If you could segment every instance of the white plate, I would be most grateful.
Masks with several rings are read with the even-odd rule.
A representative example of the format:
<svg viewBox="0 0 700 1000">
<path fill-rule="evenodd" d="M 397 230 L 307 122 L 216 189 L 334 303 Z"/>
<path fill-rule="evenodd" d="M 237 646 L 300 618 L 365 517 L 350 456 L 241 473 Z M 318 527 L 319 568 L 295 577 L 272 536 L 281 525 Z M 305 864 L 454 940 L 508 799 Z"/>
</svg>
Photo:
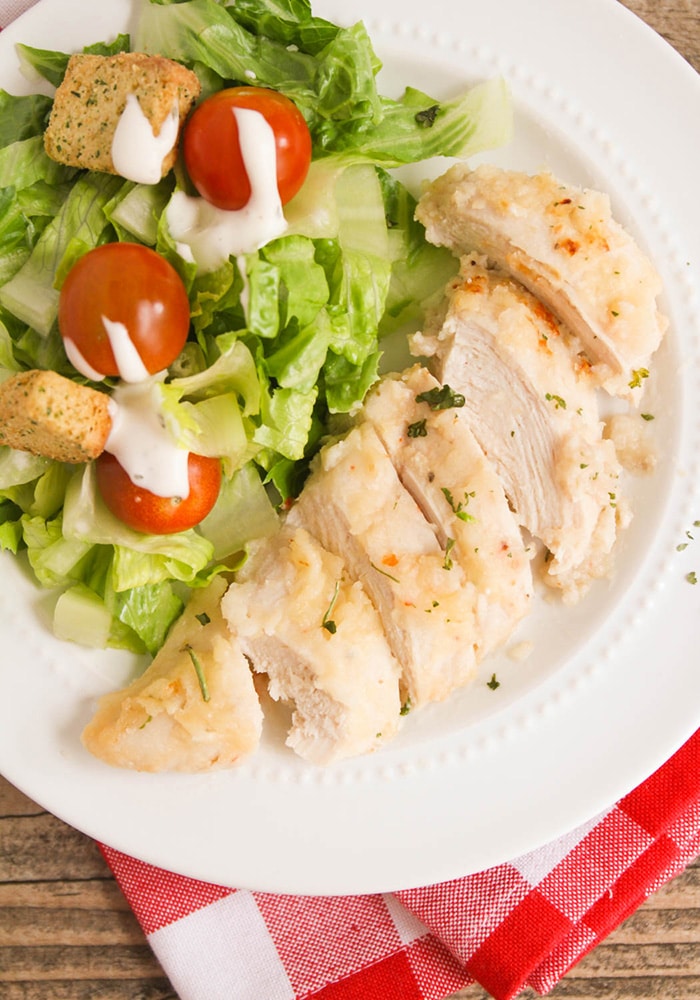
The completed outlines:
<svg viewBox="0 0 700 1000">
<path fill-rule="evenodd" d="M 567 179 L 609 191 L 615 212 L 652 254 L 665 282 L 664 306 L 672 329 L 654 365 L 646 408 L 654 413 L 661 455 L 657 474 L 634 485 L 635 522 L 619 547 L 616 575 L 573 610 L 544 604 L 517 636 L 535 645 L 524 664 L 505 656 L 487 663 L 475 687 L 407 718 L 397 743 L 377 755 L 322 771 L 309 768 L 280 746 L 274 717 L 259 755 L 238 770 L 206 776 L 148 776 L 109 769 L 83 751 L 78 737 L 98 694 L 123 682 L 134 665 L 120 654 L 90 652 L 55 642 L 48 630 L 51 596 L 38 591 L 9 556 L 1 562 L 0 771 L 34 799 L 73 826 L 125 852 L 175 871 L 215 882 L 279 892 L 326 894 L 388 890 L 450 879 L 513 858 L 591 819 L 658 767 L 700 725 L 699 590 L 685 576 L 700 565 L 700 544 L 685 537 L 700 514 L 700 319 L 696 274 L 700 259 L 700 219 L 696 173 L 700 155 L 700 79 L 671 48 L 614 0 L 562 4 L 559 0 L 433 0 L 429 7 L 400 0 L 377 3 L 361 0 L 353 5 L 353 18 L 364 15 L 384 67 L 383 88 L 391 93 L 407 82 L 440 96 L 500 72 L 511 84 L 518 118 L 514 142 L 489 159 L 525 169 L 550 168 Z M 65 49 L 105 38 L 129 25 L 130 0 L 87 5 L 81 0 L 44 0 L 0 36 L 0 84 L 14 92 L 33 89 L 19 76 L 12 46 L 17 41 Z M 319 0 L 316 11 L 342 22 L 347 17 L 343 0 Z M 502 685 L 494 692 L 484 683 L 495 670 Z"/>
</svg>

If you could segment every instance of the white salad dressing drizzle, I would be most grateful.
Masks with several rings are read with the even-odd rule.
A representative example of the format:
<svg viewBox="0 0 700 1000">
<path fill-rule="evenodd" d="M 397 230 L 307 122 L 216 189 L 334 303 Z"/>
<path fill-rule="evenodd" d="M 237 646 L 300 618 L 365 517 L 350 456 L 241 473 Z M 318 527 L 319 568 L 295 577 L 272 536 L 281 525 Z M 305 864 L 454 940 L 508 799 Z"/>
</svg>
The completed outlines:
<svg viewBox="0 0 700 1000">
<path fill-rule="evenodd" d="M 135 383 L 149 378 L 150 374 L 143 362 L 126 326 L 121 322 L 109 320 L 106 316 L 101 316 L 102 322 L 107 333 L 121 379 L 130 383 Z"/>
<path fill-rule="evenodd" d="M 179 253 L 185 259 L 196 262 L 201 273 L 217 270 L 232 254 L 237 256 L 254 251 L 285 232 L 287 227 L 277 186 L 275 137 L 272 129 L 262 114 L 252 109 L 234 107 L 243 162 L 250 181 L 251 195 L 244 208 L 233 211 L 219 209 L 200 197 L 191 197 L 179 191 L 174 194 L 166 210 L 166 221 Z"/>
<path fill-rule="evenodd" d="M 161 413 L 158 383 L 160 375 L 140 382 L 119 384 L 113 391 L 111 410 L 112 425 L 105 447 L 120 463 L 134 484 L 158 496 L 186 499 L 189 493 L 188 450 L 178 447 Z"/>
<path fill-rule="evenodd" d="M 120 463 L 133 483 L 160 497 L 178 497 L 184 500 L 189 495 L 188 450 L 178 446 L 163 417 L 158 383 L 164 377 L 165 371 L 152 376 L 146 368 L 124 324 L 103 317 L 102 321 L 110 341 L 121 381 L 114 389 L 109 401 L 111 426 L 105 447 Z M 67 356 L 77 371 L 93 381 L 102 381 L 105 377 L 88 363 L 72 340 L 65 338 L 64 343 Z"/>
<path fill-rule="evenodd" d="M 215 270 L 231 256 L 236 256 L 244 285 L 241 300 L 247 313 L 248 281 L 244 256 L 284 233 L 287 227 L 277 186 L 275 137 L 272 129 L 260 112 L 237 108 L 232 112 L 236 117 L 243 161 L 250 180 L 251 196 L 242 210 L 222 211 L 199 197 L 191 197 L 177 191 L 165 212 L 168 226 L 182 258 L 196 262 L 200 272 Z M 114 389 L 110 405 L 112 426 L 104 449 L 118 460 L 133 483 L 158 496 L 187 498 L 189 493 L 188 450 L 178 446 L 163 416 L 158 384 L 164 373 L 150 376 L 124 324 L 101 317 L 114 354 L 121 381 Z M 177 112 L 175 108 L 156 138 L 135 97 L 129 99 L 116 131 L 112 153 L 115 167 L 122 176 L 145 184 L 159 181 L 162 161 L 177 137 Z M 66 339 L 66 351 L 74 367 L 87 377 L 98 381 L 105 377 L 90 367 L 73 343 Z"/>
<path fill-rule="evenodd" d="M 240 295 L 240 300 L 246 323 L 248 322 L 250 285 L 248 278 L 246 259 L 244 254 L 239 254 L 236 260 L 237 267 L 243 283 Z"/>
<path fill-rule="evenodd" d="M 119 374 L 121 379 L 131 383 L 141 381 L 150 377 L 150 373 L 145 366 L 126 326 L 120 322 L 111 320 L 102 315 L 101 319 L 112 349 Z M 73 340 L 64 337 L 64 345 L 67 356 L 74 368 L 84 376 L 94 381 L 103 381 L 106 375 L 94 369 L 84 357 Z"/>
<path fill-rule="evenodd" d="M 115 170 L 124 178 L 144 184 L 156 184 L 161 180 L 163 159 L 171 152 L 177 139 L 179 128 L 179 109 L 176 101 L 162 125 L 158 135 L 155 135 L 151 123 L 145 115 L 135 94 L 131 93 L 127 97 L 126 104 L 117 124 L 112 143 L 111 154 Z"/>
<path fill-rule="evenodd" d="M 82 354 L 73 340 L 66 337 L 63 341 L 65 351 L 69 361 L 77 371 L 85 377 L 93 381 L 99 382 L 104 380 L 105 375 L 94 369 L 87 361 Z"/>
</svg>

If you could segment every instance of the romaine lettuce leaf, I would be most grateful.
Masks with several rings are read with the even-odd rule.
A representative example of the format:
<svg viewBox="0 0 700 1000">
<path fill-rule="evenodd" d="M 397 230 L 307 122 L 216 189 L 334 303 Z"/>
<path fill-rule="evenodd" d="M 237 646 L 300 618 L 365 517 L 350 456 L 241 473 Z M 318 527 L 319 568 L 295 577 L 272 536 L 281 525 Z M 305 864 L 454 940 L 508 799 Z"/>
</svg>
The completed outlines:
<svg viewBox="0 0 700 1000">
<path fill-rule="evenodd" d="M 286 45 L 296 45 L 304 51 L 315 54 L 325 48 L 338 34 L 339 27 L 328 21 L 313 15 L 309 0 L 236 0 L 236 20 L 249 31 L 275 40 Z"/>
<path fill-rule="evenodd" d="M 42 135 L 52 106 L 52 99 L 41 94 L 17 96 L 0 89 L 0 149 L 19 141 Z"/>
<path fill-rule="evenodd" d="M 164 417 L 183 446 L 223 457 L 224 480 L 216 506 L 196 530 L 158 537 L 131 531 L 109 513 L 97 493 L 92 466 L 75 469 L 6 448 L 0 448 L 0 547 L 25 552 L 41 585 L 64 588 L 56 610 L 56 632 L 79 641 L 155 653 L 181 608 L 180 589 L 205 585 L 222 567 L 235 568 L 248 541 L 274 530 L 278 518 L 271 495 L 286 500 L 297 493 L 332 414 L 348 412 L 361 401 L 378 376 L 384 336 L 422 313 L 423 302 L 443 286 L 456 267 L 451 254 L 426 244 L 422 227 L 414 219 L 415 200 L 387 168 L 436 156 L 467 156 L 505 141 L 510 131 L 509 93 L 501 80 L 485 82 L 444 103 L 409 87 L 399 101 L 381 96 L 376 85 L 381 64 L 362 23 L 341 27 L 314 16 L 309 0 L 141 0 L 133 49 L 163 54 L 191 66 L 202 81 L 203 94 L 233 81 L 275 87 L 294 99 L 310 126 L 315 158 L 303 189 L 285 209 L 290 226 L 284 236 L 205 275 L 180 255 L 167 227 L 165 208 L 174 192 L 187 183 L 180 167 L 157 185 L 139 185 L 116 177 L 75 171 L 47 158 L 41 136 L 51 105 L 48 97 L 15 98 L 0 92 L 0 380 L 25 367 L 48 367 L 74 377 L 57 332 L 56 315 L 60 282 L 80 254 L 106 240 L 136 240 L 155 247 L 180 272 L 191 302 L 192 336 L 160 387 Z M 24 65 L 56 86 L 64 76 L 69 54 L 19 45 Z M 128 35 L 84 50 L 109 54 L 130 48 Z"/>
<path fill-rule="evenodd" d="M 76 180 L 56 218 L 44 230 L 26 263 L 0 289 L 0 305 L 47 338 L 57 317 L 59 292 L 55 285 L 56 276 L 64 255 L 68 251 L 72 241 L 78 241 L 84 249 L 98 245 L 108 225 L 103 208 L 123 181 L 119 178 L 104 174 L 91 173 L 82 175 Z"/>
<path fill-rule="evenodd" d="M 70 54 L 58 51 L 35 47 L 20 43 L 15 48 L 25 75 L 29 78 L 37 75 L 42 77 L 55 87 L 59 86 L 65 73 Z M 129 50 L 130 46 L 130 39 L 128 34 L 120 34 L 111 42 L 98 42 L 84 47 L 83 52 L 93 54 L 110 55 Z"/>
</svg>

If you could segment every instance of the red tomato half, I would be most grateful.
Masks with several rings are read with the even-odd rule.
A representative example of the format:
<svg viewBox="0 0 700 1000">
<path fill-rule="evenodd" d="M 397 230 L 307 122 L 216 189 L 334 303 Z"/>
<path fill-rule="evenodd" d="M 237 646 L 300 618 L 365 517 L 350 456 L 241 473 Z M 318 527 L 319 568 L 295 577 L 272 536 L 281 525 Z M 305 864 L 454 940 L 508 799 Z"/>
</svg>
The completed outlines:
<svg viewBox="0 0 700 1000">
<path fill-rule="evenodd" d="M 190 453 L 188 461 L 188 471 L 190 491 L 187 499 L 162 497 L 134 484 L 118 460 L 108 452 L 103 452 L 96 461 L 96 478 L 99 491 L 108 509 L 125 524 L 137 531 L 150 534 L 169 534 L 186 530 L 200 523 L 212 509 L 218 497 L 221 481 L 221 463 L 219 459 Z"/>
<path fill-rule="evenodd" d="M 191 180 L 200 195 L 216 207 L 227 210 L 242 209 L 250 198 L 251 189 L 241 150 L 234 108 L 247 108 L 261 113 L 275 133 L 278 190 L 282 204 L 286 204 L 301 187 L 306 177 L 311 159 L 311 138 L 304 117 L 292 101 L 278 91 L 257 87 L 234 87 L 217 92 L 202 102 L 195 110 L 185 126 L 182 145 L 185 164 Z"/>
<path fill-rule="evenodd" d="M 158 253 L 143 245 L 131 243 L 110 243 L 88 251 L 70 270 L 60 291 L 58 317 L 59 329 L 63 339 L 70 339 L 91 368 L 104 376 L 116 376 L 120 374 L 103 319 L 123 324 L 146 369 L 152 375 L 168 367 L 178 356 L 188 336 L 190 313 L 187 291 L 177 271 Z"/>
</svg>

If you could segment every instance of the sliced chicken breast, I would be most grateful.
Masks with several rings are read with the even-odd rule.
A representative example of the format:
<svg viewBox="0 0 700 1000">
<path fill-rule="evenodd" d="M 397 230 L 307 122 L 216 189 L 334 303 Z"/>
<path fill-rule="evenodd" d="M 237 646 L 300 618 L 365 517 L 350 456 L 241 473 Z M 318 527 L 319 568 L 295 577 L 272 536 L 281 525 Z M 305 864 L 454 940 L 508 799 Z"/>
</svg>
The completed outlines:
<svg viewBox="0 0 700 1000">
<path fill-rule="evenodd" d="M 207 589 L 195 592 L 182 615 L 173 626 L 164 645 L 144 673 L 123 690 L 110 693 L 101 698 L 95 715 L 82 734 L 83 743 L 90 752 L 110 765 L 150 772 L 168 771 L 195 772 L 230 767 L 257 748 L 262 730 L 262 712 L 248 663 L 236 642 L 232 639 L 220 608 L 220 600 L 226 588 L 225 581 L 219 576 Z"/>
<path fill-rule="evenodd" d="M 477 591 L 477 619 L 481 654 L 485 654 L 505 641 L 529 609 L 533 591 L 530 561 L 517 520 L 508 505 L 502 483 L 457 407 L 450 404 L 449 394 L 426 368 L 418 364 L 398 375 L 383 378 L 367 397 L 359 418 L 372 424 L 390 456 L 402 483 L 418 504 L 428 521 L 435 526 L 442 548 L 452 539 L 451 556 Z"/>
<path fill-rule="evenodd" d="M 325 445 L 317 457 L 311 474 L 288 517 L 288 524 L 305 527 L 324 547 L 343 557 L 352 578 L 360 580 L 378 611 L 391 649 L 401 666 L 401 704 L 412 707 L 440 700 L 474 678 L 481 639 L 478 622 L 478 592 L 450 553 L 450 546 L 441 544 L 434 529 L 400 481 L 389 455 L 371 424 L 364 423 L 352 429 L 345 438 Z"/>
<path fill-rule="evenodd" d="M 251 548 L 249 558 L 222 601 L 223 612 L 256 672 L 267 674 L 271 698 L 293 705 L 293 722 L 286 741 L 300 756 L 313 763 L 325 765 L 341 759 L 373 751 L 396 734 L 400 717 L 399 667 L 390 650 L 378 616 L 360 583 L 349 579 L 342 558 L 325 550 L 305 529 L 285 526 L 275 535 Z"/>
<path fill-rule="evenodd" d="M 501 479 L 519 523 L 547 546 L 545 581 L 561 589 L 568 599 L 578 598 L 593 578 L 607 574 L 618 530 L 628 523 L 627 509 L 621 494 L 621 468 L 612 441 L 603 438 L 604 425 L 600 419 L 594 379 L 589 366 L 578 350 L 578 341 L 526 289 L 498 268 L 485 268 L 485 258 L 470 256 L 463 258 L 459 275 L 449 286 L 446 304 L 411 342 L 412 352 L 427 357 L 437 378 L 465 396 L 465 405 L 460 412 Z"/>
<path fill-rule="evenodd" d="M 668 323 L 656 304 L 662 284 L 654 267 L 629 234 L 612 218 L 609 198 L 606 194 L 565 184 L 548 172 L 533 175 L 483 165 L 474 170 L 460 163 L 436 180 L 421 198 L 416 213 L 432 243 L 449 247 L 458 255 L 480 251 L 523 283 L 579 337 L 592 364 L 592 375 L 609 393 L 638 402 L 651 358 L 661 342 Z"/>
</svg>

